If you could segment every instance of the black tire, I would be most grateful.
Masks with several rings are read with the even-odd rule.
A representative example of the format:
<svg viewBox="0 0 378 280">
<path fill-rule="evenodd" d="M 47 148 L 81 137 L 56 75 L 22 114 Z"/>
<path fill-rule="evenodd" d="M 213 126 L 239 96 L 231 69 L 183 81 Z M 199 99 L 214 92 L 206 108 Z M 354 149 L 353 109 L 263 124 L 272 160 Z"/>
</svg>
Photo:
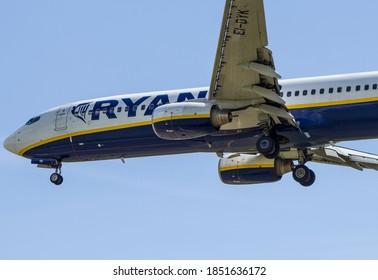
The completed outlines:
<svg viewBox="0 0 378 280">
<path fill-rule="evenodd" d="M 278 141 L 275 141 L 275 145 L 274 150 L 272 153 L 268 154 L 263 154 L 264 156 L 265 157 L 269 159 L 273 159 L 277 158 L 280 152 L 280 146 Z"/>
<path fill-rule="evenodd" d="M 54 173 L 50 176 L 50 180 L 53 184 L 58 185 L 62 184 L 63 182 L 63 178 L 60 174 L 56 173 Z"/>
<path fill-rule="evenodd" d="M 268 155 L 273 153 L 275 150 L 276 142 L 274 138 L 270 136 L 263 136 L 259 138 L 256 144 L 256 147 L 259 152 L 260 153 L 264 155 Z"/>
<path fill-rule="evenodd" d="M 301 184 L 303 183 L 304 184 L 308 182 L 309 182 L 311 175 L 311 170 L 307 167 L 304 165 L 299 165 L 295 167 L 293 171 L 293 176 L 294 180 Z"/>
<path fill-rule="evenodd" d="M 304 183 L 299 183 L 304 187 L 309 187 L 314 184 L 315 180 L 316 180 L 316 176 L 314 172 L 311 169 L 310 172 L 310 177 L 309 181 Z"/>
<path fill-rule="evenodd" d="M 57 173 L 53 173 L 50 177 L 50 181 L 55 184 L 58 182 L 59 182 L 60 178 L 60 175 Z"/>
<path fill-rule="evenodd" d="M 59 176 L 59 181 L 55 184 L 57 185 L 61 185 L 63 182 L 63 178 L 60 174 Z"/>
</svg>

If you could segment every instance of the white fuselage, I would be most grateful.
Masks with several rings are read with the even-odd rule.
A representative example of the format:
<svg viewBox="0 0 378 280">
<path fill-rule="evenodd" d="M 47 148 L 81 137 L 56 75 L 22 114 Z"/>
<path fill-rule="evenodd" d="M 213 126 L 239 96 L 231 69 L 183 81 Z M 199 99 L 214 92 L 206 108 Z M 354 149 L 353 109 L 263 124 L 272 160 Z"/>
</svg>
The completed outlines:
<svg viewBox="0 0 378 280">
<path fill-rule="evenodd" d="M 238 148 L 229 144 L 240 137 L 239 133 L 234 133 L 235 140 L 229 134 L 226 141 L 221 137 L 222 145 L 210 145 L 208 150 L 202 144 L 191 142 L 187 145 L 167 143 L 168 141 L 157 139 L 155 152 L 152 143 L 153 137 L 157 138 L 151 128 L 151 115 L 156 107 L 168 103 L 203 100 L 207 98 L 208 88 L 194 88 L 179 90 L 122 95 L 75 102 L 57 107 L 40 114 L 14 133 L 4 142 L 4 146 L 12 152 L 29 158 L 38 157 L 51 157 L 50 149 L 54 150 L 53 154 L 62 153 L 62 160 L 76 161 L 138 156 L 203 151 L 232 151 Z M 283 97 L 287 106 L 298 121 L 302 129 L 308 133 L 307 145 L 317 144 L 334 139 L 322 137 L 317 130 L 316 125 L 320 123 L 319 130 L 328 122 L 333 122 L 327 115 L 318 115 L 325 111 L 330 115 L 343 113 L 342 106 L 357 106 L 362 109 L 366 104 L 366 110 L 371 110 L 378 107 L 374 105 L 378 100 L 378 72 L 365 73 L 309 78 L 286 80 L 280 81 Z M 246 129 L 258 128 L 256 122 L 250 122 L 248 117 L 257 114 L 252 108 L 243 111 L 229 124 L 222 126 L 221 131 L 242 131 Z M 338 141 L 343 140 L 374 138 L 378 131 L 366 134 L 362 130 L 360 134 L 345 135 L 345 139 L 337 135 L 334 140 Z M 225 108 L 240 107 L 244 103 L 217 102 L 219 106 Z M 307 119 L 314 115 L 323 121 L 310 123 L 306 128 Z M 140 142 L 147 138 L 146 145 L 152 145 L 149 149 L 144 149 Z M 123 152 L 116 149 L 124 149 L 126 145 L 137 152 L 131 152 L 127 149 Z M 360 112 L 369 115 L 369 121 L 375 121 L 371 116 L 372 112 Z M 60 141 L 67 141 L 59 144 L 59 149 L 53 146 Z M 128 138 L 126 142 L 116 142 L 123 138 Z M 353 118 L 357 124 L 359 116 L 355 115 Z M 210 140 L 215 144 L 217 138 Z M 131 140 L 135 135 L 136 143 Z M 248 150 L 254 150 L 253 144 Z M 138 149 L 144 150 L 139 155 Z M 239 148 L 248 149 L 244 146 Z M 311 111 L 311 115 L 306 114 Z M 170 151 L 169 146 L 173 147 Z"/>
</svg>

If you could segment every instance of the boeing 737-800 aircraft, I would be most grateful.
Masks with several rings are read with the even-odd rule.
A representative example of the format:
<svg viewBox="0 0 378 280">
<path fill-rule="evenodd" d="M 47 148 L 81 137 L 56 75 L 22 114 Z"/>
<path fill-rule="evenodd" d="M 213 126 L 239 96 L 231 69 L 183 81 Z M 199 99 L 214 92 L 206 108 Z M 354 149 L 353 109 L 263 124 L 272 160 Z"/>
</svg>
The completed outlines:
<svg viewBox="0 0 378 280">
<path fill-rule="evenodd" d="M 14 153 L 27 158 L 40 167 L 56 169 L 49 179 L 58 186 L 64 181 L 60 171 L 63 163 L 150 156 L 197 152 L 210 152 L 219 154 L 219 174 L 222 181 L 228 184 L 248 184 L 276 182 L 286 173 L 292 172 L 293 178 L 303 186 L 311 186 L 315 180 L 315 173 L 305 165 L 308 161 L 347 166 L 360 170 L 367 168 L 378 170 L 378 156 L 335 146 L 336 142 L 343 141 L 378 138 L 378 72 L 365 73 L 287 80 L 280 80 L 280 75 L 276 72 L 271 51 L 267 48 L 268 44 L 263 0 L 227 0 L 223 18 L 215 63 L 210 87 L 114 96 L 65 104 L 35 116 L 4 141 L 5 148 Z"/>
</svg>

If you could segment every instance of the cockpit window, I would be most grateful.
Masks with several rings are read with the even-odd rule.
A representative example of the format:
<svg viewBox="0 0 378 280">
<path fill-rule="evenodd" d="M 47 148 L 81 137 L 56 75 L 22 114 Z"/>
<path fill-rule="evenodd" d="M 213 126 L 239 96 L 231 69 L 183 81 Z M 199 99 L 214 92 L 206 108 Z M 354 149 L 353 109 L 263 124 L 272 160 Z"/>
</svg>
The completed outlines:
<svg viewBox="0 0 378 280">
<path fill-rule="evenodd" d="M 35 117 L 29 120 L 26 124 L 26 125 L 30 125 L 35 123 L 36 122 L 40 120 L 40 116 L 36 117 Z"/>
</svg>

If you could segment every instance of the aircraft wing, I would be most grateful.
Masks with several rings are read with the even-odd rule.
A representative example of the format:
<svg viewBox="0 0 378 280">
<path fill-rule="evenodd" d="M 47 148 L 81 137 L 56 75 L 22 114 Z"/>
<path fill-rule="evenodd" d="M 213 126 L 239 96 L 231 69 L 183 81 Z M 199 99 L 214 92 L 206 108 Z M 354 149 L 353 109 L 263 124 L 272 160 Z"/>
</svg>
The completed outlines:
<svg viewBox="0 0 378 280">
<path fill-rule="evenodd" d="M 348 166 L 361 171 L 364 169 L 373 169 L 378 171 L 378 155 L 371 154 L 341 147 L 330 145 L 322 147 L 318 148 L 313 148 L 308 151 L 308 153 L 312 162 L 340 165 L 344 166 Z"/>
<path fill-rule="evenodd" d="M 263 0 L 227 0 L 224 13 L 216 57 L 214 67 L 210 89 L 209 99 L 215 100 L 232 101 L 245 101 L 249 106 L 270 116 L 276 123 L 280 123 L 280 120 L 286 120 L 293 125 L 297 126 L 293 117 L 286 107 L 281 95 L 278 82 L 280 75 L 276 72 L 271 51 L 266 47 L 268 43 Z"/>
</svg>

